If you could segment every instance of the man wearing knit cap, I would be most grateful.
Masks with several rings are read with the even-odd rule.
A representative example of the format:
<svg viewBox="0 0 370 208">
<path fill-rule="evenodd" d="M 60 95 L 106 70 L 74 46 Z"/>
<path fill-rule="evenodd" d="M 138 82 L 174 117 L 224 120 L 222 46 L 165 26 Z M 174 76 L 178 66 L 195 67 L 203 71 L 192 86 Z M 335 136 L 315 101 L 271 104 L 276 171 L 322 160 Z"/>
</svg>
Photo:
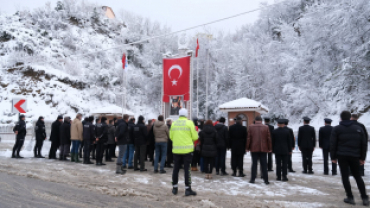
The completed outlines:
<svg viewBox="0 0 370 208">
<path fill-rule="evenodd" d="M 304 125 L 300 127 L 299 126 L 298 137 L 298 145 L 300 152 L 301 150 L 302 157 L 303 169 L 304 169 L 302 173 L 307 174 L 314 174 L 312 167 L 312 155 L 315 148 L 316 142 L 316 136 L 314 127 L 310 126 L 309 124 L 311 119 L 307 117 L 303 117 Z"/>
<path fill-rule="evenodd" d="M 13 131 L 16 135 L 16 142 L 13 148 L 12 157 L 13 158 L 24 158 L 19 155 L 19 154 L 22 147 L 23 146 L 27 131 L 26 130 L 25 116 L 21 114 L 19 117 L 19 121 L 18 121 L 13 129 Z M 17 152 L 17 155 L 15 155 L 15 152 Z"/>
<path fill-rule="evenodd" d="M 35 127 L 36 143 L 34 147 L 34 157 L 37 158 L 45 158 L 41 155 L 41 151 L 43 144 L 44 140 L 46 140 L 46 134 L 44 121 L 44 117 L 40 116 L 37 122 L 36 123 Z"/>
<path fill-rule="evenodd" d="M 172 193 L 177 196 L 178 190 L 178 180 L 179 170 L 182 163 L 184 164 L 185 186 L 185 196 L 196 195 L 196 192 L 192 191 L 191 186 L 191 175 L 190 166 L 192 159 L 194 148 L 194 141 L 198 140 L 198 136 L 193 122 L 187 119 L 188 113 L 186 109 L 182 108 L 179 112 L 179 119 L 172 124 L 170 131 L 170 138 L 173 143 L 172 153 L 173 152 L 174 167 L 172 177 L 172 182 L 173 186 Z"/>
</svg>

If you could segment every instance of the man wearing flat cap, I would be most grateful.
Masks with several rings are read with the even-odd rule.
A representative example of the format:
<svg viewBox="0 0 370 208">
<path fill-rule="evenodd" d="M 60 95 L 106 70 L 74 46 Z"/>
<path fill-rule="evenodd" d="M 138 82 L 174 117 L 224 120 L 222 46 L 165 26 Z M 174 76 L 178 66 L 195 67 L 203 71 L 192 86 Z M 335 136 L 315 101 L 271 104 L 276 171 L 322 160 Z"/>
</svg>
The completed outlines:
<svg viewBox="0 0 370 208">
<path fill-rule="evenodd" d="M 324 119 L 325 125 L 319 129 L 319 146 L 322 150 L 323 151 L 324 169 L 324 175 L 328 175 L 329 174 L 329 170 L 328 163 L 330 151 L 330 138 L 333 128 L 331 125 L 332 121 L 331 119 L 327 118 Z M 337 165 L 336 163 L 332 163 L 332 175 L 337 175 Z"/>
<path fill-rule="evenodd" d="M 298 145 L 300 152 L 301 150 L 302 159 L 303 169 L 302 173 L 307 174 L 314 174 L 312 167 L 312 155 L 315 148 L 316 142 L 316 138 L 315 131 L 314 127 L 313 127 L 309 125 L 311 119 L 307 117 L 303 117 L 304 126 L 299 127 L 298 136 Z"/>
<path fill-rule="evenodd" d="M 239 170 L 239 174 L 238 177 L 244 177 L 245 175 L 243 172 L 243 170 L 244 156 L 246 152 L 245 149 L 247 141 L 247 128 L 242 125 L 242 118 L 238 117 L 236 119 L 236 124 L 233 125 L 229 127 L 229 136 L 232 156 L 231 154 L 231 160 L 233 173 L 232 176 L 237 177 L 237 170 Z"/>
<path fill-rule="evenodd" d="M 273 131 L 272 134 L 272 149 L 275 155 L 276 167 L 276 172 L 277 180 L 280 181 L 284 181 L 284 182 L 288 181 L 287 174 L 287 166 L 289 155 L 291 155 L 292 151 L 292 147 L 291 136 L 289 131 L 285 126 L 286 119 L 279 119 L 278 122 L 278 128 Z"/>
</svg>

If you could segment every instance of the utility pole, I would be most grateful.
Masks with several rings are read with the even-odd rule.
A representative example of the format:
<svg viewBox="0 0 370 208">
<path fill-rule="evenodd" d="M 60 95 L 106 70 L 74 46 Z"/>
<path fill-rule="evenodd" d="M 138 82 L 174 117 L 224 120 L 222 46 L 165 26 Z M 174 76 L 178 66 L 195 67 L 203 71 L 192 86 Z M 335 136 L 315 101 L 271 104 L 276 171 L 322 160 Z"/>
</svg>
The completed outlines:
<svg viewBox="0 0 370 208">
<path fill-rule="evenodd" d="M 205 120 L 209 119 L 208 118 L 208 105 L 209 105 L 208 101 L 209 103 L 208 98 L 208 90 L 209 74 L 209 50 L 207 47 L 206 51 L 206 55 L 207 59 L 206 57 L 207 62 L 206 73 L 206 116 Z"/>
</svg>

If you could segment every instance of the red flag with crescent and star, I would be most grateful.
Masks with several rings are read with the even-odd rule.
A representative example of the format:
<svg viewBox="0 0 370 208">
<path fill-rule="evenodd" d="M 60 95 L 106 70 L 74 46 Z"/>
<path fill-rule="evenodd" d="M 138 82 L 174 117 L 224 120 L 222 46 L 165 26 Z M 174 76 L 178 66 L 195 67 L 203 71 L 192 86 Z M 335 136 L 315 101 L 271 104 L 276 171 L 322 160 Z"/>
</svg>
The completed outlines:
<svg viewBox="0 0 370 208">
<path fill-rule="evenodd" d="M 177 58 L 167 58 L 163 59 L 163 93 L 164 91 L 163 100 L 165 102 L 169 102 L 169 96 L 179 96 L 183 95 L 186 102 L 190 99 L 190 56 L 185 57 Z"/>
</svg>

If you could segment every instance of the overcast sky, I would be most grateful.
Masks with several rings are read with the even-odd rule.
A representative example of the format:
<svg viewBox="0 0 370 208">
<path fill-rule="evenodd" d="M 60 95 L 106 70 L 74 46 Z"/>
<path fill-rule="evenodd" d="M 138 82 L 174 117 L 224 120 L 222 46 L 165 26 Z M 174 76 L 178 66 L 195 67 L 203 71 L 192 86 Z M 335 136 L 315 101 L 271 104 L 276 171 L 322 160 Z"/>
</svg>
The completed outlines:
<svg viewBox="0 0 370 208">
<path fill-rule="evenodd" d="M 120 9 L 124 9 L 136 13 L 172 27 L 173 31 L 179 30 L 229 16 L 258 8 L 262 2 L 274 3 L 274 0 L 90 0 L 93 2 L 103 5 L 110 6 L 117 13 Z M 258 18 L 259 12 L 255 12 L 208 26 L 207 27 L 212 30 L 223 30 L 226 32 L 232 32 L 237 28 L 246 23 L 252 23 Z M 2 13 L 15 13 L 17 9 L 30 8 L 42 7 L 48 0 L 0 0 L 0 9 Z M 55 7 L 57 0 L 49 0 L 54 8 Z M 84 0 L 88 2 L 89 0 Z"/>
</svg>

